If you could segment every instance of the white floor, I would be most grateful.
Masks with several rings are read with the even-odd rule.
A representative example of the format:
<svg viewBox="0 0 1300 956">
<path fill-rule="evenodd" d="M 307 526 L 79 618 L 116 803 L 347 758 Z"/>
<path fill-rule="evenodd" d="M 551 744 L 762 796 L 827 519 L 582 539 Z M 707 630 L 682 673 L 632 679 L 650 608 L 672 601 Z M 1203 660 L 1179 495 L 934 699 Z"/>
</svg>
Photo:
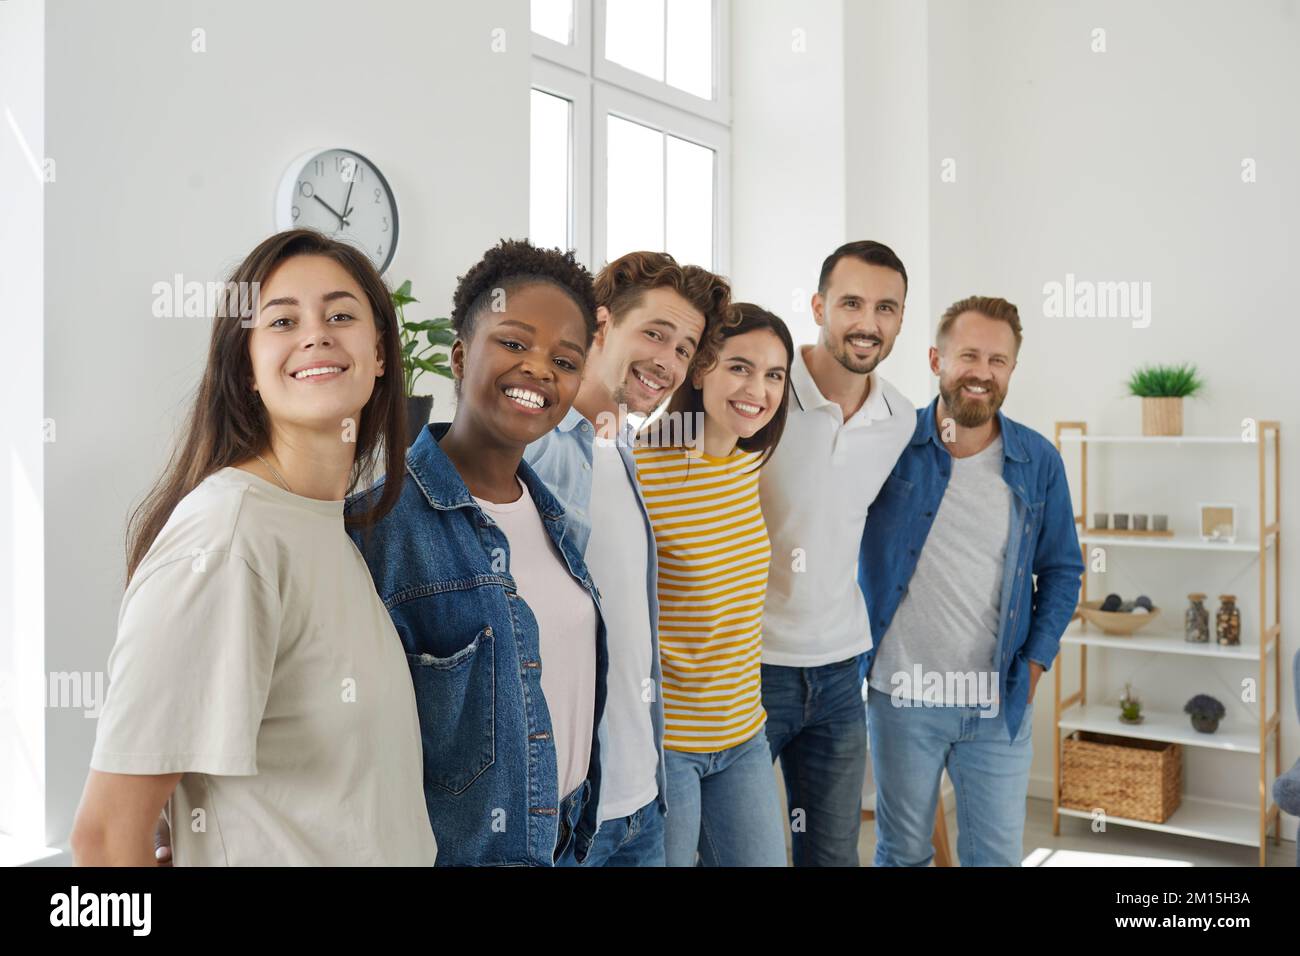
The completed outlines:
<svg viewBox="0 0 1300 956">
<path fill-rule="evenodd" d="M 1230 866 L 1253 867 L 1258 865 L 1258 849 L 1121 826 L 1110 826 L 1105 833 L 1093 833 L 1088 820 L 1062 817 L 1059 837 L 1052 835 L 1052 806 L 1049 800 L 1029 798 L 1027 804 L 1024 844 L 1025 865 L 1048 866 Z M 1270 838 L 1265 856 L 1269 867 L 1294 867 L 1296 863 L 1296 843 L 1285 840 L 1275 846 Z M 859 859 L 863 866 L 871 866 L 875 845 L 874 823 L 864 820 L 859 842 Z M 958 865 L 956 809 L 950 809 L 946 816 L 953 865 Z"/>
</svg>

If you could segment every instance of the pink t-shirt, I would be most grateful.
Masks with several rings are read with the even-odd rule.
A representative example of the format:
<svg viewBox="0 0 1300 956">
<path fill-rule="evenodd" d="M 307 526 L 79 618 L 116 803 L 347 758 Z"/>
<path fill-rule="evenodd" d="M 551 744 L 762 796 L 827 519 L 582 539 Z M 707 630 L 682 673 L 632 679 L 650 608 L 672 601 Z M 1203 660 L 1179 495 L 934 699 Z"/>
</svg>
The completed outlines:
<svg viewBox="0 0 1300 956">
<path fill-rule="evenodd" d="M 584 588 L 570 574 L 564 560 L 546 530 L 527 487 L 520 481 L 521 496 L 515 502 L 495 503 L 474 497 L 481 509 L 496 522 L 508 540 L 510 572 L 519 592 L 540 626 L 541 687 L 550 713 L 557 759 L 559 795 L 563 798 L 583 783 L 588 771 L 594 725 L 597 620 L 595 604 Z"/>
</svg>

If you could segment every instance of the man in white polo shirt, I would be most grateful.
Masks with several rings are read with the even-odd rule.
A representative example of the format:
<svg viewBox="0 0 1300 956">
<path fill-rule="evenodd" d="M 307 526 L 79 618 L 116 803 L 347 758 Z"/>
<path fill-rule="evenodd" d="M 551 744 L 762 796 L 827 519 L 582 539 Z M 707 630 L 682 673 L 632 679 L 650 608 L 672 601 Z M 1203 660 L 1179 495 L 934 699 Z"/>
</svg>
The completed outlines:
<svg viewBox="0 0 1300 956">
<path fill-rule="evenodd" d="M 794 866 L 857 866 L 861 794 L 867 758 L 867 734 L 859 663 L 872 644 L 866 605 L 857 581 L 857 561 L 868 509 L 916 428 L 915 406 L 874 371 L 891 350 L 903 318 L 908 278 L 903 264 L 889 246 L 866 240 L 844 244 L 825 260 L 811 307 L 820 331 L 817 343 L 796 349 L 790 375 L 791 397 L 788 420 L 779 446 L 762 470 L 759 489 L 773 553 L 763 618 L 762 694 L 773 761 L 780 757 L 790 807 Z"/>
</svg>

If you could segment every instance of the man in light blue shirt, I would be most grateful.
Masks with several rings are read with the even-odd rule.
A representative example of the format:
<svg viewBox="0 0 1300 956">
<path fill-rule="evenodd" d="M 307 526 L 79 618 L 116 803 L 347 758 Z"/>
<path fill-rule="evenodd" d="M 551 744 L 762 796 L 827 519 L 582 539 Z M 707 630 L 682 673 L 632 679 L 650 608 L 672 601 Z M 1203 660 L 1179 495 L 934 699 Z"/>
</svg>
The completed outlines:
<svg viewBox="0 0 1300 956">
<path fill-rule="evenodd" d="M 664 866 L 663 817 L 667 813 L 659 655 L 656 545 L 637 482 L 628 415 L 647 416 L 667 400 L 684 379 L 706 342 L 706 332 L 730 312 L 730 289 L 725 280 L 699 267 L 678 265 L 667 253 L 633 252 L 611 263 L 596 277 L 597 329 L 574 406 L 556 429 L 527 447 L 524 458 L 566 508 L 566 534 L 584 558 L 597 585 L 607 629 L 609 664 L 606 706 L 599 730 L 602 777 L 597 833 L 582 866 Z M 570 852 L 557 865 L 576 865 Z"/>
</svg>

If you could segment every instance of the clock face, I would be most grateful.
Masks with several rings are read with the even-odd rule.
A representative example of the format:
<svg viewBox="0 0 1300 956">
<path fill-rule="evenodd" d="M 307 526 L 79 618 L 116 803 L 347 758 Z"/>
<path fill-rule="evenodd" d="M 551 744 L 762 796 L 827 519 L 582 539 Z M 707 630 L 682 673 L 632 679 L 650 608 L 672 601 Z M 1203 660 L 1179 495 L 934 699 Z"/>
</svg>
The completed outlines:
<svg viewBox="0 0 1300 956">
<path fill-rule="evenodd" d="M 386 181 L 377 168 L 363 156 L 351 150 L 336 148 L 313 151 L 293 162 L 282 181 L 277 202 L 277 223 L 280 228 L 311 228 L 360 247 L 382 273 L 392 260 L 398 237 L 398 222 L 396 202 Z"/>
</svg>

